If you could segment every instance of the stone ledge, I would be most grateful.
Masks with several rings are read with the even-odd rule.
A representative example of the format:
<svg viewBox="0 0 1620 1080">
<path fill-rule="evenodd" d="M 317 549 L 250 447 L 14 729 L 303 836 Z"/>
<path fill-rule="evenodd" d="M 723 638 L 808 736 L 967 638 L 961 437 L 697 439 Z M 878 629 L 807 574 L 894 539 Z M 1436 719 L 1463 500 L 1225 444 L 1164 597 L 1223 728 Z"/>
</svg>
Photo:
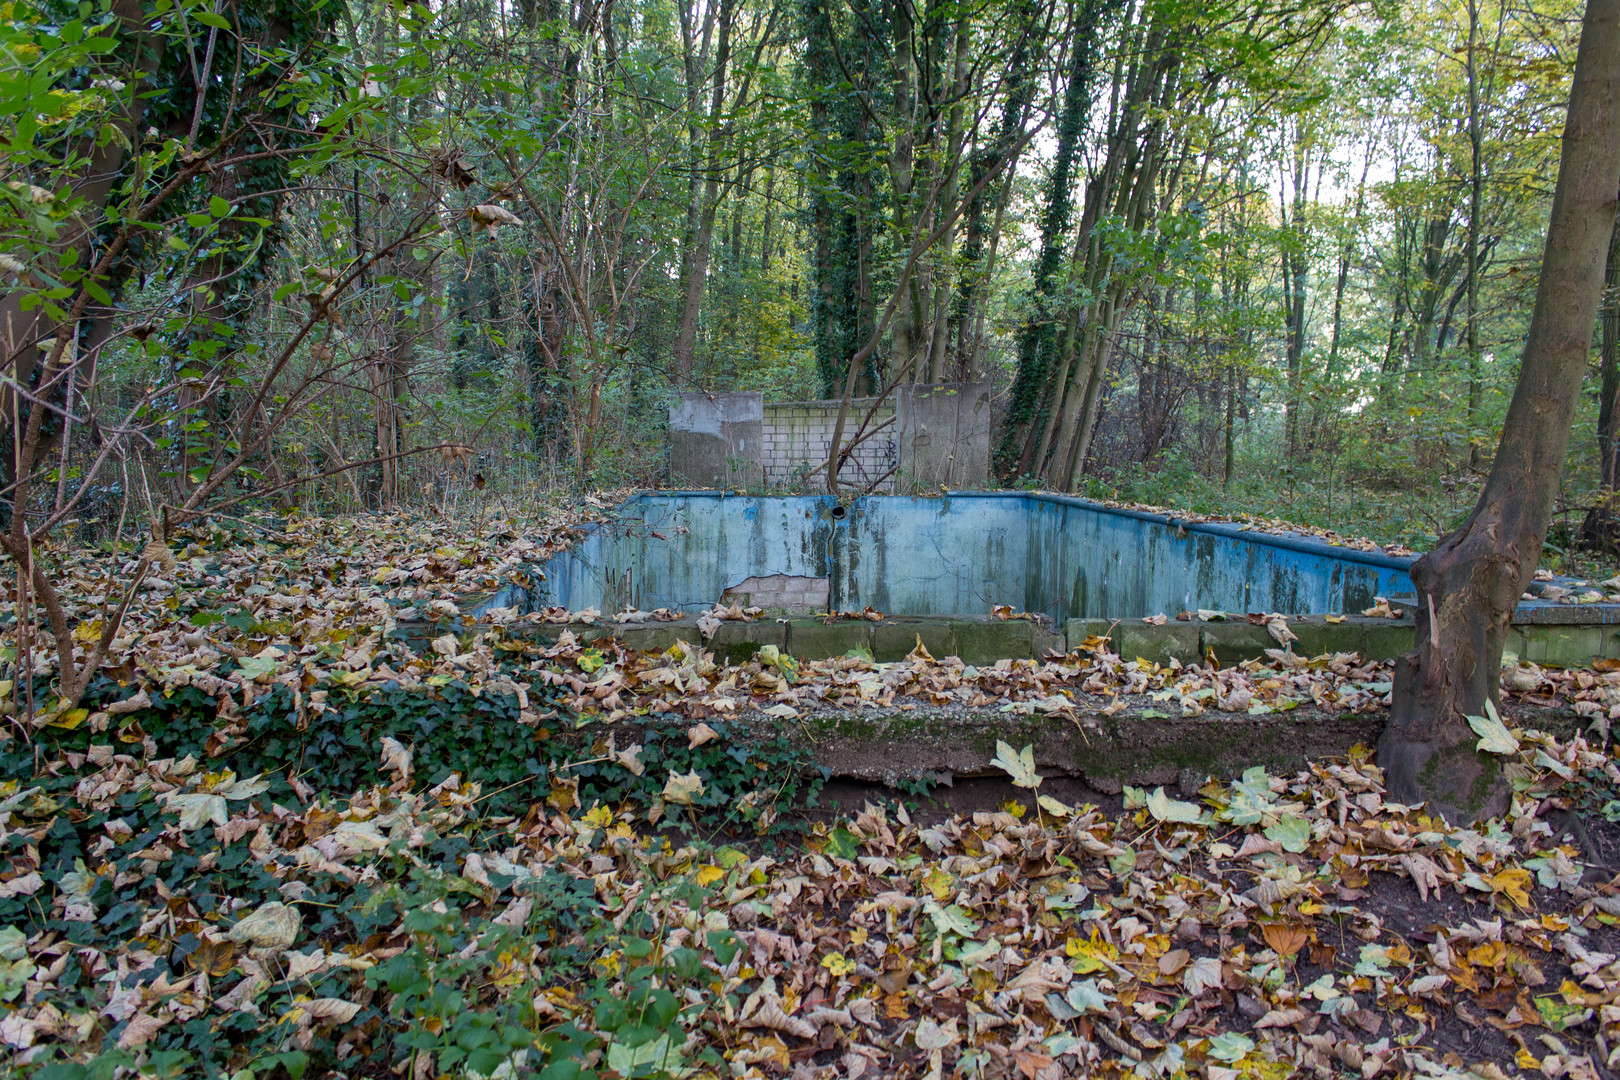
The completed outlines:
<svg viewBox="0 0 1620 1080">
<path fill-rule="evenodd" d="M 1071 619 L 1065 628 L 1069 647 L 1076 648 L 1089 636 L 1109 636 L 1116 651 L 1127 659 L 1141 658 L 1165 665 L 1172 657 L 1185 665 L 1213 651 L 1222 665 L 1264 658 L 1265 650 L 1280 647 L 1265 628 L 1240 618 L 1223 621 L 1168 622 L 1161 626 L 1132 620 Z M 1371 660 L 1391 660 L 1415 648 L 1413 619 L 1390 619 L 1350 616 L 1337 623 L 1320 616 L 1289 619 L 1289 626 L 1299 639 L 1293 650 L 1304 657 L 1336 652 L 1356 652 Z M 1601 658 L 1620 659 L 1620 626 L 1516 621 L 1509 632 L 1506 649 L 1520 658 L 1550 667 L 1584 667 Z M 1195 634 L 1197 641 L 1195 650 L 1190 641 Z"/>
<path fill-rule="evenodd" d="M 1117 794 L 1123 786 L 1180 785 L 1188 795 L 1209 777 L 1230 781 L 1251 766 L 1263 765 L 1275 775 L 1291 775 L 1309 761 L 1345 757 L 1356 747 L 1373 748 L 1387 721 L 1387 710 L 1349 715 L 1302 706 L 1291 711 L 1253 716 L 1212 712 L 1191 718 L 1146 716 L 1140 703 L 1111 718 L 1081 704 L 1075 717 L 1007 713 L 999 709 L 933 708 L 919 704 L 912 709 L 819 710 L 785 723 L 753 712 L 740 717 L 742 725 L 766 737 L 781 732 L 804 747 L 818 764 L 836 776 L 887 783 L 923 778 L 1005 776 L 991 764 L 998 739 L 1017 748 L 1032 745 L 1037 769 L 1044 776 L 1078 776 L 1097 791 Z M 1570 711 L 1514 708 L 1510 725 L 1536 727 L 1567 738 L 1583 725 Z"/>
<path fill-rule="evenodd" d="M 507 629 L 515 636 L 554 643 L 565 628 L 586 642 L 612 637 L 639 651 L 666 649 L 678 639 L 713 650 L 720 661 L 740 662 L 770 643 L 791 655 L 812 661 L 840 656 L 854 649 L 867 650 L 879 662 L 902 660 L 920 639 L 936 659 L 956 655 L 969 664 L 986 665 L 1001 659 L 1038 658 L 1079 648 L 1089 636 L 1109 637 L 1112 647 L 1127 659 L 1141 658 L 1156 663 L 1201 664 L 1212 650 L 1222 666 L 1263 658 L 1267 649 L 1279 647 L 1266 629 L 1243 620 L 1144 623 L 1140 620 L 1074 619 L 1059 634 L 1027 620 L 1000 620 L 987 616 L 937 617 L 890 616 L 878 622 L 847 619 L 828 625 L 816 617 L 766 618 L 752 622 L 724 621 L 712 641 L 703 642 L 694 616 L 667 623 L 517 624 Z M 1303 656 L 1354 651 L 1371 660 L 1391 660 L 1414 648 L 1412 619 L 1393 620 L 1352 616 L 1334 623 L 1320 616 L 1291 619 L 1288 624 L 1299 639 L 1293 650 Z M 1599 659 L 1620 659 L 1620 626 L 1552 623 L 1515 623 L 1508 635 L 1506 650 L 1524 660 L 1551 667 L 1584 667 Z M 484 633 L 493 628 L 485 625 L 459 627 L 422 621 L 399 625 L 395 635 L 422 649 L 444 632 Z"/>
<path fill-rule="evenodd" d="M 1264 658 L 1266 650 L 1280 647 L 1267 629 L 1239 617 L 1227 620 L 1181 622 L 1172 620 L 1158 626 L 1137 620 L 1075 619 L 1066 624 L 1067 642 L 1074 649 L 1089 636 L 1108 636 L 1116 651 L 1126 659 L 1142 658 L 1162 665 L 1173 659 L 1185 664 L 1203 661 L 1212 651 L 1222 666 Z M 1298 638 L 1293 651 L 1305 657 L 1338 652 L 1356 652 L 1375 660 L 1391 659 L 1412 648 L 1412 620 L 1395 620 L 1350 616 L 1335 623 L 1321 617 L 1290 618 L 1289 626 Z"/>
</svg>

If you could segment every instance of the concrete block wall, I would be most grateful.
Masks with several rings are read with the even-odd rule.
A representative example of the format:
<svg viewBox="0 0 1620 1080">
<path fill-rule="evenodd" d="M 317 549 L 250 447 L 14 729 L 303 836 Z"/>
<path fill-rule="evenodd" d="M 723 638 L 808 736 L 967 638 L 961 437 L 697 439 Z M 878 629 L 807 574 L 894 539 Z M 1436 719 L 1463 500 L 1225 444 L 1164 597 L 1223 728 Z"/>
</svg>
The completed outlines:
<svg viewBox="0 0 1620 1080">
<path fill-rule="evenodd" d="M 753 576 L 725 590 L 721 597 L 721 603 L 727 605 L 735 602 L 744 607 L 759 607 L 769 615 L 824 612 L 828 609 L 829 581 L 827 577 L 788 575 Z"/>
<path fill-rule="evenodd" d="M 934 493 L 943 488 L 976 488 L 988 482 L 991 417 L 990 385 L 945 383 L 905 385 L 881 403 L 869 398 L 851 400 L 845 425 L 846 436 L 852 436 L 869 410 L 873 412 L 870 429 L 880 429 L 856 446 L 842 469 L 840 480 L 851 488 L 885 494 Z M 785 485 L 823 467 L 828 457 L 839 410 L 838 401 L 805 401 L 765 404 L 759 393 L 687 393 L 670 409 L 670 472 L 673 483 L 703 488 L 752 488 L 760 484 Z"/>
<path fill-rule="evenodd" d="M 806 469 L 817 469 L 827 459 L 840 405 L 834 401 L 803 401 L 771 404 L 763 406 L 763 473 L 766 483 L 784 484 Z M 898 446 L 893 424 L 857 446 L 840 477 L 846 482 L 863 487 L 885 476 L 898 462 Z M 852 433 L 872 405 L 872 399 L 854 399 L 851 403 L 846 423 L 846 435 Z M 895 417 L 896 405 L 890 400 L 880 405 L 871 422 L 875 426 Z M 873 490 L 891 494 L 895 489 L 894 475 L 890 475 Z"/>
</svg>

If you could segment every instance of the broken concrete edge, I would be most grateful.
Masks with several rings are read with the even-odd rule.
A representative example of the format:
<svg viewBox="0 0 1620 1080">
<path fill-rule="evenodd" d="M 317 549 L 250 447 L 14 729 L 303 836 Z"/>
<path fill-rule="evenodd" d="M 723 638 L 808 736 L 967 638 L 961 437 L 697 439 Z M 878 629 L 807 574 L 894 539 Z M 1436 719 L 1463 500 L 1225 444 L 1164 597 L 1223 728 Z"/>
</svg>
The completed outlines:
<svg viewBox="0 0 1620 1080">
<path fill-rule="evenodd" d="M 1110 636 L 1113 649 L 1126 659 L 1142 658 L 1165 665 L 1173 658 L 1184 665 L 1205 660 L 1211 651 L 1222 665 L 1263 658 L 1267 650 L 1281 647 L 1265 627 L 1239 618 L 1226 621 L 1168 622 L 1161 626 L 1130 620 L 1070 620 L 1065 629 L 1070 648 L 1078 647 L 1089 635 Z M 1410 617 L 1400 619 L 1348 616 L 1339 621 L 1321 615 L 1288 619 L 1288 627 L 1298 638 L 1291 650 L 1302 657 L 1354 652 L 1369 660 L 1388 661 L 1415 649 L 1415 625 Z M 1620 625 L 1551 623 L 1515 620 L 1508 633 L 1504 651 L 1508 658 L 1556 668 L 1584 668 L 1601 659 L 1620 659 Z"/>
<path fill-rule="evenodd" d="M 1211 654 L 1222 667 L 1265 658 L 1267 651 L 1281 647 L 1265 627 L 1243 620 L 1148 623 L 1141 620 L 1071 619 L 1060 634 L 1027 619 L 1001 620 L 992 616 L 889 616 L 879 621 L 798 617 L 750 621 L 723 620 L 712 638 L 703 638 L 696 616 L 669 622 L 518 623 L 499 628 L 511 636 L 552 643 L 567 629 L 586 643 L 615 639 L 628 648 L 640 651 L 665 651 L 677 640 L 712 651 L 720 663 L 743 663 L 768 644 L 797 659 L 824 660 L 856 652 L 881 663 L 903 660 L 919 642 L 937 659 L 956 656 L 969 665 L 986 666 L 1003 659 L 1036 659 L 1071 653 L 1093 638 L 1108 637 L 1111 650 L 1127 660 L 1141 659 L 1158 664 L 1203 664 Z M 1356 653 L 1371 661 L 1391 660 L 1414 649 L 1414 626 L 1411 619 L 1309 616 L 1287 621 L 1297 639 L 1292 652 L 1306 658 L 1338 653 Z M 1505 651 L 1518 659 L 1548 667 L 1581 668 L 1601 659 L 1620 659 L 1620 625 L 1577 625 L 1515 622 L 1509 633 Z M 445 632 L 477 634 L 496 629 L 492 624 L 400 623 L 393 636 L 421 647 Z"/>
<path fill-rule="evenodd" d="M 1038 772 L 1043 778 L 1072 777 L 1105 794 L 1119 794 L 1123 787 L 1177 786 L 1189 797 L 1208 780 L 1230 781 L 1256 765 L 1278 776 L 1291 776 L 1315 762 L 1346 758 L 1357 752 L 1370 755 L 1387 721 L 1387 712 L 1340 713 L 1303 706 L 1292 710 L 1258 715 L 1209 713 L 1194 717 L 1154 716 L 1147 709 L 1109 716 L 1083 710 L 1074 717 L 1011 713 L 997 709 L 899 712 L 893 709 L 813 714 L 784 723 L 765 716 L 747 716 L 739 723 L 766 736 L 785 733 L 832 776 L 885 783 L 889 787 L 916 779 L 948 784 L 957 778 L 1006 776 L 992 765 L 998 740 L 1018 749 L 1030 745 Z M 1539 713 L 1533 726 L 1565 739 L 1577 733 L 1585 723 L 1566 710 Z"/>
<path fill-rule="evenodd" d="M 896 785 L 922 779 L 947 784 L 958 778 L 1005 776 L 991 764 L 999 741 L 1018 749 L 1030 745 L 1040 776 L 1077 778 L 1104 794 L 1118 794 L 1124 786 L 1178 785 L 1193 791 L 1209 779 L 1230 780 L 1258 764 L 1277 775 L 1291 775 L 1313 760 L 1348 756 L 1356 747 L 1373 747 L 1387 720 L 1386 713 L 1341 714 L 1309 708 L 1256 716 L 1220 713 L 1193 717 L 1154 716 L 1129 711 L 1113 716 L 1081 711 L 1075 717 L 1012 713 L 997 709 L 934 711 L 920 707 L 908 712 L 885 709 L 811 714 L 785 723 L 766 716 L 744 716 L 738 723 L 764 737 L 782 732 L 832 776 Z"/>
<path fill-rule="evenodd" d="M 755 711 L 712 721 L 731 725 L 727 737 L 745 746 L 769 743 L 780 735 L 804 755 L 806 771 L 831 779 L 871 782 L 904 792 L 919 783 L 950 787 L 957 780 L 1008 777 L 992 763 L 1000 741 L 1018 750 L 1029 746 L 1042 779 L 1077 779 L 1104 795 L 1119 795 L 1125 787 L 1176 787 L 1189 799 L 1208 781 L 1230 782 L 1257 765 L 1278 777 L 1290 777 L 1316 763 L 1370 755 L 1387 721 L 1387 712 L 1341 713 L 1307 706 L 1261 715 L 1212 713 L 1191 717 L 1161 715 L 1150 709 L 1131 709 L 1112 716 L 1081 708 L 1073 716 L 1009 712 L 999 708 L 934 708 L 918 705 L 814 710 L 786 720 Z M 1585 725 L 1569 710 L 1538 710 L 1529 726 L 1567 740 Z M 672 714 L 624 719 L 612 725 L 623 743 L 640 737 L 641 730 L 693 722 Z"/>
</svg>

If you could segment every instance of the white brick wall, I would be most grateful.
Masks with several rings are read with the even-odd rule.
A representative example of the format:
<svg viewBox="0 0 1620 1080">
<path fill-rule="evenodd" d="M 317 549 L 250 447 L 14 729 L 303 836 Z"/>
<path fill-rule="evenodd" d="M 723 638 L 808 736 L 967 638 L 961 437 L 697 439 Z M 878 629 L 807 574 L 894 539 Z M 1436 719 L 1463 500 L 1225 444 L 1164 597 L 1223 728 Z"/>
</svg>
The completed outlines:
<svg viewBox="0 0 1620 1080">
<path fill-rule="evenodd" d="M 784 483 L 805 467 L 813 470 L 825 464 L 838 414 L 837 401 L 811 401 L 769 404 L 764 407 L 763 430 L 764 477 L 767 483 Z M 891 470 L 898 462 L 897 428 L 893 423 L 859 445 L 839 475 L 842 483 L 864 487 Z M 853 399 L 846 422 L 846 437 L 852 434 L 873 403 L 871 399 Z M 896 415 L 893 400 L 881 404 L 872 421 L 873 428 Z M 895 477 L 891 474 L 873 490 L 891 494 L 895 488 Z"/>
</svg>

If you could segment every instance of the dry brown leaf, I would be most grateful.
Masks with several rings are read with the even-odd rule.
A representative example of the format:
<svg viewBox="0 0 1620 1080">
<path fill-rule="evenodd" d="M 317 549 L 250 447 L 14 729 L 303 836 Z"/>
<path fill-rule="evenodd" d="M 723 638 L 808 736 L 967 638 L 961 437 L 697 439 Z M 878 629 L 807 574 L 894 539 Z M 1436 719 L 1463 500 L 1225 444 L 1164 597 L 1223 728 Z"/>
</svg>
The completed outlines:
<svg viewBox="0 0 1620 1080">
<path fill-rule="evenodd" d="M 136 1049 L 144 1046 L 154 1038 L 159 1030 L 172 1019 L 172 1015 L 166 1012 L 159 1016 L 142 1013 L 130 1018 L 127 1025 L 118 1040 L 118 1046 L 123 1049 Z"/>
<path fill-rule="evenodd" d="M 1305 926 L 1289 923 L 1268 923 L 1262 926 L 1262 936 L 1270 947 L 1282 957 L 1292 957 L 1302 949 L 1309 939 L 1309 931 Z"/>
<path fill-rule="evenodd" d="M 1220 987 L 1223 977 L 1222 966 L 1219 959 L 1211 957 L 1204 957 L 1193 960 L 1182 975 L 1182 985 L 1192 997 L 1197 998 L 1209 991 Z"/>
<path fill-rule="evenodd" d="M 1309 1020 L 1312 1014 L 1303 1009 L 1297 1008 L 1271 1010 L 1255 1023 L 1255 1028 L 1275 1028 L 1290 1027 Z"/>
<path fill-rule="evenodd" d="M 236 950 L 232 942 L 227 941 L 204 941 L 186 957 L 186 964 L 193 969 L 202 971 L 213 977 L 224 976 L 234 965 Z"/>
<path fill-rule="evenodd" d="M 1158 969 L 1161 974 L 1169 976 L 1181 971 L 1191 961 L 1191 956 L 1188 950 L 1178 948 L 1165 953 L 1159 959 L 1157 963 Z"/>
<path fill-rule="evenodd" d="M 816 1037 L 817 1029 L 806 1020 L 788 1015 L 774 996 L 765 996 L 758 999 L 756 1007 L 738 1020 L 741 1025 L 747 1027 L 762 1027 L 790 1034 L 802 1039 L 810 1039 Z"/>
<path fill-rule="evenodd" d="M 325 997 L 301 1003 L 301 1007 L 312 1020 L 345 1023 L 351 1021 L 361 1008 L 361 1004 L 337 998 Z"/>
</svg>

